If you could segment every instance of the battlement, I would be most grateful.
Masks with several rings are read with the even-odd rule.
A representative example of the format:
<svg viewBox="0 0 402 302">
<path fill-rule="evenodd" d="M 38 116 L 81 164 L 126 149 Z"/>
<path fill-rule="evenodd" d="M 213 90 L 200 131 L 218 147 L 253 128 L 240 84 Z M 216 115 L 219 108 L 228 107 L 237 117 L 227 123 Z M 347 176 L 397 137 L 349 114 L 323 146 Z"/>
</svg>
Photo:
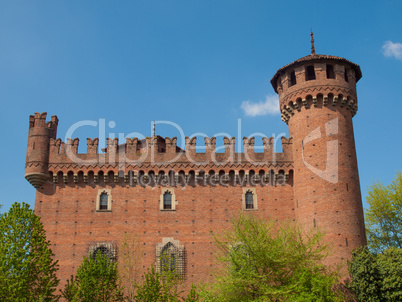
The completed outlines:
<svg viewBox="0 0 402 302">
<path fill-rule="evenodd" d="M 271 161 L 293 162 L 292 149 L 292 145 L 293 139 L 282 137 L 280 140 L 282 144 L 282 152 L 275 152 L 274 143 L 276 138 L 272 137 L 262 137 L 262 143 L 261 152 L 256 152 L 255 141 L 255 137 L 248 138 L 244 136 L 243 141 L 244 152 L 235 152 L 235 138 L 223 137 L 223 146 L 216 147 L 216 137 L 204 137 L 205 145 L 198 146 L 204 149 L 202 153 L 197 151 L 197 137 L 184 137 L 185 149 L 180 148 L 177 144 L 177 137 L 164 137 L 156 136 L 143 139 L 133 138 L 126 138 L 126 143 L 120 144 L 118 138 L 107 138 L 106 143 L 107 147 L 98 152 L 99 148 L 99 138 L 87 138 L 87 149 L 85 153 L 78 153 L 79 142 L 79 138 L 69 139 L 65 142 L 60 139 L 50 139 L 49 156 L 49 164 L 74 164 L 85 165 L 108 164 L 132 164 L 149 163 L 162 164 L 178 162 L 183 162 L 199 164 L 211 163 L 218 164 L 255 162 L 259 163 Z"/>
</svg>

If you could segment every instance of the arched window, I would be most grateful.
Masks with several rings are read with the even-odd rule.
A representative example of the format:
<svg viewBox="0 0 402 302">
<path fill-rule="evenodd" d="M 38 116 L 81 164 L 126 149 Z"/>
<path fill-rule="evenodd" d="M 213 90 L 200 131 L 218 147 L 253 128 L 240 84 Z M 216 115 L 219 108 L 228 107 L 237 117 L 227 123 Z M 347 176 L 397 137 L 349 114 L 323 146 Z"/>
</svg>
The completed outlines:
<svg viewBox="0 0 402 302">
<path fill-rule="evenodd" d="M 161 274 L 172 272 L 178 276 L 184 277 L 186 273 L 186 263 L 185 250 L 183 245 L 181 245 L 179 240 L 176 240 L 172 237 L 166 237 L 162 239 L 162 242 L 157 244 L 156 249 L 156 270 Z"/>
<path fill-rule="evenodd" d="M 111 262 L 113 262 L 117 261 L 117 250 L 116 246 L 114 242 L 95 242 L 90 244 L 89 249 L 89 256 L 94 260 L 96 260 L 97 255 L 107 256 Z"/>
<path fill-rule="evenodd" d="M 100 195 L 100 199 L 99 208 L 101 210 L 108 210 L 108 201 L 109 197 L 107 193 L 103 193 Z"/>
<path fill-rule="evenodd" d="M 163 196 L 163 209 L 172 209 L 172 194 L 168 191 L 166 191 Z"/>
<path fill-rule="evenodd" d="M 254 200 L 253 193 L 249 191 L 245 194 L 246 209 L 254 209 Z"/>
<path fill-rule="evenodd" d="M 163 247 L 162 252 L 160 258 L 160 263 L 161 273 L 166 272 L 176 272 L 176 268 L 177 252 L 175 246 L 170 242 Z"/>
<path fill-rule="evenodd" d="M 96 260 L 97 255 L 98 253 L 102 255 L 102 256 L 106 255 L 106 256 L 110 257 L 110 252 L 107 247 L 102 245 L 102 246 L 96 248 L 92 253 L 92 259 L 95 260 Z"/>
</svg>

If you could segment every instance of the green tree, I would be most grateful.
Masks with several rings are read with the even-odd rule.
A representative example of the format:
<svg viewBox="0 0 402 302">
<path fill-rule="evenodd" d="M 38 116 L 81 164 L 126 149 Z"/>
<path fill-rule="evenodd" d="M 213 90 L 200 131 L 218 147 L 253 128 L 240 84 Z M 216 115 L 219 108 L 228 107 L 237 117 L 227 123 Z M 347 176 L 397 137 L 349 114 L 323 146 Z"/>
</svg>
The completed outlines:
<svg viewBox="0 0 402 302">
<path fill-rule="evenodd" d="M 294 223 L 277 223 L 242 214 L 238 218 L 232 219 L 233 228 L 223 234 L 218 234 L 215 238 L 220 252 L 217 258 L 222 265 L 222 271 L 217 274 L 216 282 L 212 287 L 207 300 L 218 301 L 342 301 L 342 294 L 332 289 L 338 280 L 337 272 L 331 270 L 320 263 L 329 253 L 328 246 L 321 244 L 324 234 L 317 229 L 305 231 Z"/>
<path fill-rule="evenodd" d="M 67 302 L 71 302 L 75 301 L 77 294 L 78 290 L 78 286 L 76 278 L 72 275 L 71 276 L 69 280 L 67 280 L 64 290 L 61 290 L 62 295 L 66 300 Z"/>
<path fill-rule="evenodd" d="M 136 287 L 141 278 L 142 269 L 142 265 L 143 246 L 135 235 L 131 234 L 125 234 L 123 239 L 119 246 L 119 258 L 118 267 L 120 279 L 125 289 L 125 294 L 127 298 L 127 301 L 131 302 L 134 301 Z"/>
<path fill-rule="evenodd" d="M 373 250 L 375 253 L 379 253 L 391 247 L 402 248 L 402 175 L 399 171 L 391 184 L 386 186 L 379 182 L 375 183 L 370 188 L 366 200 L 370 207 L 365 211 L 366 228 L 369 248 Z"/>
<path fill-rule="evenodd" d="M 60 297 L 54 293 L 59 282 L 56 276 L 56 272 L 58 268 L 57 261 L 53 260 L 53 255 L 51 250 L 49 241 L 47 241 L 45 231 L 39 217 L 30 208 L 28 204 L 24 203 L 14 203 L 8 212 L 0 215 L 0 301 L 57 301 Z"/>
<path fill-rule="evenodd" d="M 394 301 L 402 301 L 402 249 L 398 249 L 393 247 L 380 254 L 374 254 L 366 246 L 352 252 L 352 260 L 348 264 L 351 282 L 346 286 L 355 293 L 357 301 L 371 302 Z"/>
<path fill-rule="evenodd" d="M 183 278 L 175 273 L 174 271 L 167 271 L 161 274 L 155 270 L 154 266 L 151 266 L 147 271 L 143 277 L 143 280 L 141 284 L 137 284 L 136 289 L 136 293 L 134 301 L 141 302 L 176 302 L 180 301 L 187 302 L 201 301 L 196 288 L 192 283 L 189 293 L 184 297 L 180 297 L 183 292 L 180 288 L 183 283 Z"/>
<path fill-rule="evenodd" d="M 200 301 L 200 296 L 195 285 L 193 284 L 192 284 L 189 292 L 186 297 L 183 298 L 183 302 L 195 302 Z"/>
<path fill-rule="evenodd" d="M 154 266 L 151 266 L 144 275 L 142 284 L 137 285 L 137 288 L 135 297 L 135 301 L 148 302 L 174 302 L 179 301 L 181 292 L 178 288 L 182 280 L 182 279 L 173 272 L 169 271 L 166 272 L 162 275 L 155 270 Z"/>
<path fill-rule="evenodd" d="M 75 278 L 73 277 L 68 281 L 62 293 L 63 297 L 68 301 L 81 302 L 93 302 L 108 301 L 112 302 L 122 301 L 124 297 L 123 293 L 123 289 L 120 284 L 118 276 L 117 263 L 112 263 L 107 255 L 102 255 L 101 251 L 98 251 L 96 255 L 95 259 L 89 256 L 84 258 L 77 271 Z"/>
</svg>

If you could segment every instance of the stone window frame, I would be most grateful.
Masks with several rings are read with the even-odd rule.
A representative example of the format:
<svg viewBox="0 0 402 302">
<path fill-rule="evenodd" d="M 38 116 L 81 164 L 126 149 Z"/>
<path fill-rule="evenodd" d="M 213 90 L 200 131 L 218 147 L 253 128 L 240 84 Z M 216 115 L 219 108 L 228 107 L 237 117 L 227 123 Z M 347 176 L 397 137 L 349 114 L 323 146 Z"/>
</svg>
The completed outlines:
<svg viewBox="0 0 402 302">
<path fill-rule="evenodd" d="M 98 189 L 98 192 L 96 200 L 96 211 L 99 212 L 111 212 L 112 210 L 112 198 L 111 189 Z M 103 193 L 106 193 L 108 196 L 108 202 L 107 209 L 100 209 L 100 198 Z"/>
<path fill-rule="evenodd" d="M 242 209 L 245 211 L 253 211 L 258 210 L 258 201 L 257 197 L 256 188 L 246 187 L 247 188 L 243 188 L 242 201 Z M 246 194 L 247 192 L 251 192 L 253 195 L 253 208 L 251 209 L 247 209 L 246 206 Z"/>
<path fill-rule="evenodd" d="M 160 199 L 159 209 L 162 211 L 176 211 L 176 207 L 177 203 L 175 196 L 175 193 L 173 188 L 162 188 L 161 192 Z M 171 194 L 171 209 L 164 209 L 164 195 L 167 191 L 168 192 Z"/>
<path fill-rule="evenodd" d="M 184 277 L 186 272 L 186 263 L 185 250 L 184 245 L 180 244 L 180 240 L 175 240 L 174 237 L 162 237 L 162 243 L 158 243 L 156 246 L 156 254 L 155 265 L 156 269 L 159 274 L 163 274 L 164 272 L 161 264 L 162 260 L 161 258 L 164 248 L 170 245 L 169 249 L 172 249 L 175 257 L 175 263 L 174 265 L 175 269 L 175 273 L 180 276 Z"/>
</svg>

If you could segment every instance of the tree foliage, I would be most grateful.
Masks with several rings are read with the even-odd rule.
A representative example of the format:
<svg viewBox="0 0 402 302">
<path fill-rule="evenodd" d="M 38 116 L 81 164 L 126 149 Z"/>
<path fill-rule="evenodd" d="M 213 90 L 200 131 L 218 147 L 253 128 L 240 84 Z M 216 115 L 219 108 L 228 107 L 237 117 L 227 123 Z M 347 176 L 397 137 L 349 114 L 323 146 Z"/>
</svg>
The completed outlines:
<svg viewBox="0 0 402 302">
<path fill-rule="evenodd" d="M 151 266 L 147 271 L 143 277 L 143 281 L 141 284 L 137 284 L 136 289 L 135 302 L 176 302 L 180 301 L 187 302 L 196 302 L 201 300 L 195 286 L 192 283 L 190 290 L 186 296 L 182 297 L 183 292 L 181 288 L 183 281 L 182 277 L 178 275 L 173 271 L 167 271 L 161 274 L 155 270 L 154 266 Z"/>
<path fill-rule="evenodd" d="M 178 290 L 178 286 L 182 280 L 173 272 L 167 272 L 162 275 L 157 272 L 153 266 L 150 267 L 144 275 L 142 284 L 138 285 L 136 290 L 135 301 L 154 302 L 166 302 L 164 301 L 174 302 L 179 301 L 181 292 Z"/>
<path fill-rule="evenodd" d="M 130 233 L 125 235 L 119 247 L 119 261 L 118 266 L 120 279 L 124 287 L 126 297 L 128 302 L 134 301 L 135 295 L 135 291 L 138 283 L 141 279 L 142 267 L 142 260 L 143 250 L 142 245 L 139 240 L 135 235 Z"/>
<path fill-rule="evenodd" d="M 232 219 L 233 229 L 223 234 L 216 236 L 216 242 L 221 252 L 218 257 L 219 262 L 223 265 L 223 269 L 217 276 L 216 282 L 209 294 L 209 300 L 216 301 L 342 301 L 342 294 L 332 289 L 338 280 L 336 271 L 332 271 L 320 262 L 328 255 L 329 250 L 328 246 L 321 244 L 324 234 L 317 229 L 305 232 L 300 227 L 293 223 L 277 223 L 241 214 L 238 218 Z"/>
<path fill-rule="evenodd" d="M 352 255 L 352 259 L 348 264 L 349 270 L 352 280 L 348 285 L 348 288 L 354 292 L 357 300 L 367 302 L 398 301 L 402 301 L 402 249 L 398 249 L 393 247 L 379 254 L 373 254 L 367 247 L 363 247 L 354 251 Z"/>
<path fill-rule="evenodd" d="M 98 251 L 96 255 L 95 259 L 89 256 L 84 258 L 78 269 L 75 277 L 72 276 L 68 281 L 62 293 L 63 297 L 68 301 L 76 302 L 111 301 L 122 301 L 124 297 L 123 293 L 123 289 L 120 284 L 118 275 L 117 264 L 110 261 L 109 257 L 106 255 L 102 255 L 101 251 Z"/>
<path fill-rule="evenodd" d="M 369 209 L 365 212 L 366 228 L 369 248 L 373 250 L 374 252 L 379 253 L 391 247 L 402 248 L 402 175 L 399 171 L 391 184 L 386 186 L 379 182 L 376 183 L 371 186 L 368 192 L 368 196 L 366 200 L 369 205 Z"/>
<path fill-rule="evenodd" d="M 14 203 L 8 212 L 0 215 L 0 301 L 57 301 L 60 297 L 54 293 L 59 282 L 56 276 L 56 272 L 58 267 L 57 261 L 53 260 L 53 255 L 42 224 L 39 217 L 30 208 L 28 204 L 24 203 Z"/>
</svg>

